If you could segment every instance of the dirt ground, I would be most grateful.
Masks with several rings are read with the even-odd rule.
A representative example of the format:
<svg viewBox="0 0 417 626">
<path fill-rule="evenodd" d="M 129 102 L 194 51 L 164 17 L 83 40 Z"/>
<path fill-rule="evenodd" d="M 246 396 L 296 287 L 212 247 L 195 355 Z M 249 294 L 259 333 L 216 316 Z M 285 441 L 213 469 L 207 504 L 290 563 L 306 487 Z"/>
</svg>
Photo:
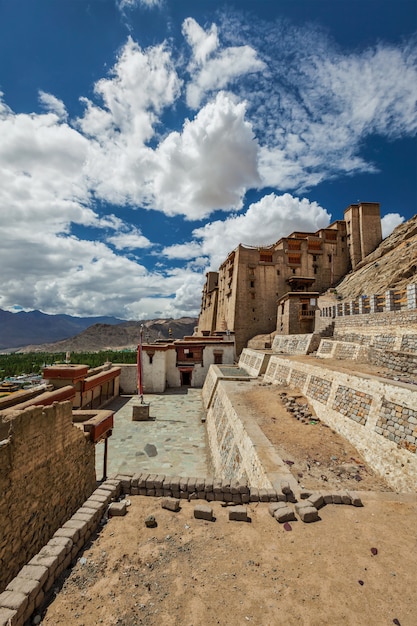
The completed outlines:
<svg viewBox="0 0 417 626">
<path fill-rule="evenodd" d="M 246 406 L 264 433 L 274 446 L 282 460 L 286 462 L 292 474 L 303 489 L 321 490 L 336 489 L 391 491 L 386 482 L 373 471 L 356 449 L 343 438 L 320 421 L 304 396 L 298 392 L 287 387 L 268 386 L 261 383 L 250 388 L 246 393 L 240 392 Z M 287 397 L 293 397 L 299 406 L 309 408 L 313 418 L 301 423 L 287 409 L 280 398 L 280 393 L 285 393 Z"/>
<path fill-rule="evenodd" d="M 328 505 L 320 510 L 320 521 L 313 523 L 291 522 L 288 530 L 269 514 L 267 502 L 247 505 L 250 522 L 228 521 L 229 508 L 218 502 L 210 503 L 216 520 L 209 522 L 193 518 L 196 502 L 181 501 L 181 510 L 176 513 L 161 508 L 161 498 L 130 496 L 127 516 L 111 518 L 78 558 L 73 567 L 53 590 L 53 599 L 42 614 L 42 624 L 53 626 L 114 626 L 238 626 L 249 623 L 258 626 L 303 625 L 387 625 L 416 626 L 415 601 L 417 590 L 417 503 L 415 497 L 394 494 L 365 464 L 355 449 L 322 424 L 303 424 L 290 415 L 267 387 L 254 386 L 245 400 L 256 415 L 260 425 L 305 489 L 329 488 L 362 490 L 363 507 Z M 157 521 L 157 528 L 146 528 L 144 520 L 152 513 Z"/>
</svg>

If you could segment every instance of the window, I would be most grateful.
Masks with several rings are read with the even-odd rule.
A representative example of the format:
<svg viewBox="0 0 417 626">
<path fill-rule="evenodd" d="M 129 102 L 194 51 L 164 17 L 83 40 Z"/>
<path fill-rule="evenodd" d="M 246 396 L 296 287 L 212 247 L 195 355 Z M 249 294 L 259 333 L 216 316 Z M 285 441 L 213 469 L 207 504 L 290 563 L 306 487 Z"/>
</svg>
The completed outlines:
<svg viewBox="0 0 417 626">
<path fill-rule="evenodd" d="M 328 260 L 330 264 L 332 260 L 332 255 L 330 254 L 328 254 Z"/>
<path fill-rule="evenodd" d="M 250 288 L 254 288 L 255 286 L 255 282 L 256 281 L 252 280 L 250 282 Z"/>
<path fill-rule="evenodd" d="M 264 252 L 260 252 L 260 262 L 272 262 L 272 254 L 270 253 Z"/>
<path fill-rule="evenodd" d="M 222 364 L 222 357 L 223 355 L 219 353 L 215 353 L 214 356 L 214 364 Z"/>
</svg>

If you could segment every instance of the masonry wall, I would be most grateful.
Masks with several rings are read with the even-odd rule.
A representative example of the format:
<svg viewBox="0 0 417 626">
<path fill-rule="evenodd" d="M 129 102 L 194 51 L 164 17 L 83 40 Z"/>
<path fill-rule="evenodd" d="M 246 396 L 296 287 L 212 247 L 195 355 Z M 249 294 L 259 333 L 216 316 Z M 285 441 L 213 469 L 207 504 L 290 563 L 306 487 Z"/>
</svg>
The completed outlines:
<svg viewBox="0 0 417 626">
<path fill-rule="evenodd" d="M 407 386 L 366 376 L 357 376 L 326 369 L 322 367 L 297 362 L 273 355 L 270 360 L 264 381 L 278 384 L 287 384 L 292 387 L 299 388 L 314 408 L 318 417 L 325 423 L 342 435 L 356 447 L 375 471 L 381 475 L 392 488 L 401 491 L 415 491 L 417 486 L 417 391 Z"/>
<path fill-rule="evenodd" d="M 0 593 L 18 572 L 50 539 L 57 529 L 69 519 L 94 490 L 96 486 L 95 463 L 95 446 L 85 438 L 84 433 L 72 423 L 71 402 L 65 402 L 46 407 L 33 407 L 4 416 L 0 415 L 0 491 L 1 495 L 0 518 Z"/>
<path fill-rule="evenodd" d="M 256 448 L 243 423 L 242 416 L 237 413 L 228 395 L 227 388 L 227 382 L 218 381 L 206 419 L 207 434 L 213 469 L 216 476 L 222 479 L 235 479 L 246 481 L 251 487 L 260 488 L 271 488 L 271 483 L 259 458 Z"/>
</svg>

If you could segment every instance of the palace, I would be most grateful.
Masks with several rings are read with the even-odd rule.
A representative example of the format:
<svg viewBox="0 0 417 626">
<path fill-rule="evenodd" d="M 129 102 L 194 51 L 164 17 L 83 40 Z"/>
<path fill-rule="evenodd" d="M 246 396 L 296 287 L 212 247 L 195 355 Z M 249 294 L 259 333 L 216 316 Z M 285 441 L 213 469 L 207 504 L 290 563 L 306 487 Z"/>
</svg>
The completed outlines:
<svg viewBox="0 0 417 626">
<path fill-rule="evenodd" d="M 310 233 L 297 231 L 267 247 L 249 247 L 241 244 L 230 253 L 217 272 L 207 272 L 196 335 L 204 336 L 234 333 L 237 356 L 251 338 L 257 335 L 271 333 L 277 331 L 285 334 L 313 332 L 315 299 L 319 294 L 336 284 L 378 246 L 382 239 L 379 202 L 362 202 L 348 206 L 344 213 L 344 220 L 336 221 L 326 228 Z M 284 313 L 286 306 L 292 309 L 296 299 L 298 315 L 289 316 Z"/>
</svg>

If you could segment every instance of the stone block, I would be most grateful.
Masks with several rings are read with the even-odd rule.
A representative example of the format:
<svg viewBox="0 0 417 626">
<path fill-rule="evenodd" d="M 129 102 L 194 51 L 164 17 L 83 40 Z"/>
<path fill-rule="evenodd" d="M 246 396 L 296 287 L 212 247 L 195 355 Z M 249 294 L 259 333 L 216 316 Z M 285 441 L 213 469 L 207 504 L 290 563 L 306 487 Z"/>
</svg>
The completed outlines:
<svg viewBox="0 0 417 626">
<path fill-rule="evenodd" d="M 214 488 L 214 479 L 211 477 L 206 477 L 205 480 L 204 490 L 207 492 L 213 492 Z"/>
<path fill-rule="evenodd" d="M 12 579 L 6 587 L 6 591 L 12 591 L 20 593 L 26 595 L 30 599 L 36 597 L 42 587 L 39 581 L 31 579 L 20 577 L 19 575 Z"/>
<path fill-rule="evenodd" d="M 0 607 L 0 626 L 15 626 L 18 622 L 18 615 L 17 611 L 4 607 Z"/>
<path fill-rule="evenodd" d="M 346 492 L 349 494 L 351 501 L 352 506 L 361 507 L 363 506 L 363 503 L 358 493 L 354 492 Z"/>
<path fill-rule="evenodd" d="M 123 500 L 119 502 L 112 502 L 109 506 L 108 510 L 108 514 L 110 517 L 117 516 L 122 516 L 126 515 L 127 511 L 127 504 L 126 500 Z"/>
<path fill-rule="evenodd" d="M 289 482 L 285 481 L 281 481 L 281 490 L 283 494 L 288 495 L 292 495 L 293 493 L 293 492 L 290 486 Z"/>
<path fill-rule="evenodd" d="M 195 488 L 197 492 L 204 492 L 205 490 L 205 479 L 200 477 L 201 478 L 196 478 Z"/>
<path fill-rule="evenodd" d="M 282 502 L 273 502 L 269 504 L 268 509 L 269 512 L 271 516 L 274 516 L 275 511 L 283 508 L 287 508 L 287 507 L 286 503 Z"/>
<path fill-rule="evenodd" d="M 300 493 L 300 499 L 303 500 L 308 499 L 311 494 L 312 496 L 312 492 L 311 491 L 303 490 Z"/>
<path fill-rule="evenodd" d="M 279 500 L 279 495 L 276 490 L 277 489 L 272 488 L 268 488 L 270 489 L 267 489 L 268 497 L 268 501 L 271 502 L 278 502 Z"/>
<path fill-rule="evenodd" d="M 260 488 L 262 489 L 259 489 L 259 500 L 262 502 L 268 502 L 269 500 L 269 496 L 268 489 L 264 488 Z"/>
<path fill-rule="evenodd" d="M 155 489 L 155 480 L 157 479 L 157 475 L 155 474 L 151 474 L 147 477 L 146 481 L 146 485 L 145 485 L 147 490 L 151 489 Z"/>
<path fill-rule="evenodd" d="M 36 581 L 42 586 L 46 581 L 49 575 L 49 571 L 47 567 L 43 565 L 26 565 L 19 571 L 19 577 Z"/>
<path fill-rule="evenodd" d="M 333 494 L 329 492 L 322 492 L 322 496 L 323 498 L 324 504 L 332 504 L 333 502 Z"/>
<path fill-rule="evenodd" d="M 139 495 L 139 488 L 137 487 L 131 487 L 131 495 Z"/>
<path fill-rule="evenodd" d="M 213 521 L 213 509 L 209 506 L 207 505 L 201 504 L 194 507 L 194 517 L 197 519 L 201 519 L 209 521 Z"/>
<path fill-rule="evenodd" d="M 154 488 L 157 489 L 161 490 L 163 488 L 163 484 L 165 480 L 165 475 L 158 474 L 160 475 L 157 475 L 154 481 Z"/>
<path fill-rule="evenodd" d="M 148 421 L 150 418 L 150 405 L 148 404 L 141 404 L 137 405 L 132 406 L 132 421 Z"/>
<path fill-rule="evenodd" d="M 64 537 L 54 537 L 48 542 L 47 546 L 60 546 L 65 548 L 65 553 L 67 554 L 71 551 L 73 544 L 72 540 L 68 538 Z"/>
<path fill-rule="evenodd" d="M 188 490 L 188 478 L 186 477 L 181 477 L 179 484 L 180 492 L 187 492 Z"/>
<path fill-rule="evenodd" d="M 28 596 L 23 593 L 14 591 L 5 591 L 0 594 L 0 606 L 4 607 L 17 612 L 17 617 L 22 617 L 27 606 L 29 601 Z"/>
<path fill-rule="evenodd" d="M 310 495 L 307 500 L 311 505 L 317 509 L 321 508 L 325 505 L 323 497 L 321 493 L 316 492 Z"/>
<path fill-rule="evenodd" d="M 255 488 L 251 488 L 250 493 L 250 502 L 257 502 L 260 500 L 259 495 L 259 489 Z"/>
<path fill-rule="evenodd" d="M 318 512 L 316 508 L 305 504 L 305 503 L 309 501 L 305 501 L 302 503 L 298 503 L 295 505 L 296 511 L 302 521 L 306 523 L 314 522 L 319 520 Z"/>
<path fill-rule="evenodd" d="M 333 504 L 342 504 L 342 498 L 340 493 L 333 493 L 332 496 L 332 500 Z"/>
<path fill-rule="evenodd" d="M 161 503 L 161 507 L 170 511 L 177 512 L 180 510 L 180 500 L 175 498 L 165 498 Z"/>
<path fill-rule="evenodd" d="M 57 558 L 59 563 L 63 561 L 67 553 L 66 545 L 52 545 L 48 543 L 39 551 L 38 556 L 41 557 L 50 557 Z M 44 564 L 43 562 L 39 564 Z"/>
<path fill-rule="evenodd" d="M 242 521 L 247 522 L 249 518 L 248 519 L 247 511 L 246 507 L 242 506 L 234 506 L 229 508 L 229 520 L 232 521 Z"/>
<path fill-rule="evenodd" d="M 146 482 L 148 478 L 149 474 L 147 473 L 141 473 L 138 479 L 137 485 L 139 489 L 146 489 Z M 147 494 L 142 494 L 145 495 Z"/>
<path fill-rule="evenodd" d="M 80 538 L 84 537 L 86 535 L 88 528 L 88 524 L 84 521 L 75 520 L 71 518 L 71 519 L 66 522 L 63 526 L 63 528 L 73 528 L 78 530 Z"/>
<path fill-rule="evenodd" d="M 284 504 L 286 503 L 281 503 L 285 505 L 284 506 L 275 510 L 273 516 L 279 523 L 283 523 L 296 520 L 296 517 L 293 510 L 289 507 Z"/>
</svg>

